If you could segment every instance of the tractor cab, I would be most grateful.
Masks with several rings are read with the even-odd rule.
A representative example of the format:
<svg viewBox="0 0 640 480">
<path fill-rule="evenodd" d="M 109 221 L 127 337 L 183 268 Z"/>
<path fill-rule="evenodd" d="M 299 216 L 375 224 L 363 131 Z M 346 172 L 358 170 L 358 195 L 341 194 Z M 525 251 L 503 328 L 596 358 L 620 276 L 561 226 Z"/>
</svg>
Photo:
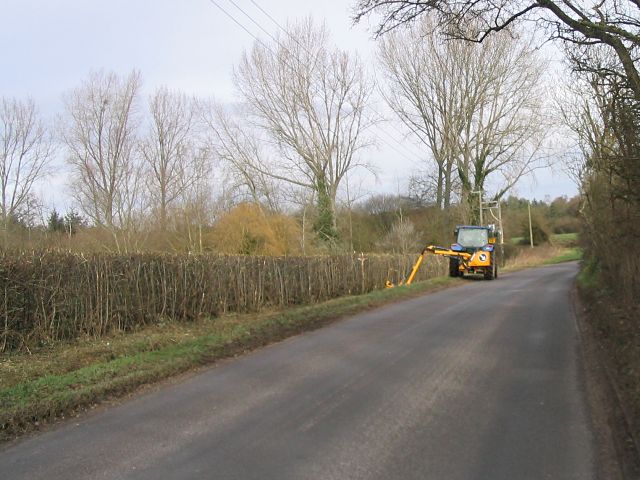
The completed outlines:
<svg viewBox="0 0 640 480">
<path fill-rule="evenodd" d="M 455 251 L 473 253 L 480 250 L 492 251 L 497 237 L 497 232 L 494 226 L 492 225 L 486 227 L 482 226 L 456 226 L 454 233 L 456 240 L 451 246 L 451 250 Z"/>
</svg>

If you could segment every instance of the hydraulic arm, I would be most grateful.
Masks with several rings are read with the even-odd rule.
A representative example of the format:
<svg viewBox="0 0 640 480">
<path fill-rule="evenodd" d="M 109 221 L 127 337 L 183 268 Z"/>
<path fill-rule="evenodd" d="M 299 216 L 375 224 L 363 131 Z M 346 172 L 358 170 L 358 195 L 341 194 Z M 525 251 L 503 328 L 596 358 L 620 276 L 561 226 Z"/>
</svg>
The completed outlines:
<svg viewBox="0 0 640 480">
<path fill-rule="evenodd" d="M 451 258 L 457 258 L 463 261 L 467 261 L 473 256 L 469 253 L 465 252 L 455 251 L 449 248 L 439 246 L 429 245 L 423 249 L 417 260 L 413 266 L 409 275 L 405 281 L 400 283 L 399 285 L 410 285 L 413 281 L 424 260 L 425 255 L 428 253 L 445 256 Z M 386 286 L 389 288 L 395 286 L 390 282 L 388 280 Z"/>
</svg>

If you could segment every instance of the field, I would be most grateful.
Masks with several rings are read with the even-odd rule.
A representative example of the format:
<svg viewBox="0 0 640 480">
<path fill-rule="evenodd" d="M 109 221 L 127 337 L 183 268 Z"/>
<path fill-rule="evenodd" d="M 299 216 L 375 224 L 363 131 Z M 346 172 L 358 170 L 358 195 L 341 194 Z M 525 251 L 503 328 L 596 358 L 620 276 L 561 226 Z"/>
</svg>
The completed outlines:
<svg viewBox="0 0 640 480">
<path fill-rule="evenodd" d="M 550 237 L 550 244 L 557 246 L 576 246 L 578 239 L 578 233 L 564 233 L 562 234 L 552 234 Z M 510 237 L 509 242 L 513 245 L 521 245 L 525 237 Z"/>
</svg>

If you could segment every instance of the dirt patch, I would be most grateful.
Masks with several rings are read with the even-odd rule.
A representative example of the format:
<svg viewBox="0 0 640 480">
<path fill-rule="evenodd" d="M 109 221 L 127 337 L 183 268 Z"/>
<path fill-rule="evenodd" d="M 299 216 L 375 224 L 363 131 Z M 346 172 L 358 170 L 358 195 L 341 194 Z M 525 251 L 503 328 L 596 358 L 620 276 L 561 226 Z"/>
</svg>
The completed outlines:
<svg viewBox="0 0 640 480">
<path fill-rule="evenodd" d="M 576 289 L 573 293 L 573 303 L 577 325 L 581 339 L 581 352 L 584 362 L 585 383 L 593 430 L 596 438 L 597 471 L 599 479 L 614 479 L 627 480 L 640 478 L 640 451 L 638 444 L 637 416 L 639 407 L 622 385 L 628 386 L 629 382 L 628 373 L 623 373 L 620 369 L 620 352 L 613 346 L 610 335 L 605 334 L 602 328 L 604 324 L 610 324 L 611 318 L 606 316 L 598 301 L 586 295 L 580 295 Z M 634 381 L 640 381 L 640 369 Z"/>
</svg>

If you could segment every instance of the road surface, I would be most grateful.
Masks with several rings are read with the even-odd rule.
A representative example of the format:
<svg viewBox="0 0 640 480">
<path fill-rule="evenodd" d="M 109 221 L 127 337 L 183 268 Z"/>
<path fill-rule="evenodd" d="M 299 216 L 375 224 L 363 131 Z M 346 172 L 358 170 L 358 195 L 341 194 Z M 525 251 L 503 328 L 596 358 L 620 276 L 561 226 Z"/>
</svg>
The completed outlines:
<svg viewBox="0 0 640 480">
<path fill-rule="evenodd" d="M 573 263 L 506 274 L 495 281 L 466 281 L 463 285 L 365 313 L 221 364 L 182 381 L 35 436 L 0 451 L 0 477 L 4 479 L 278 479 L 471 479 L 494 480 L 595 479 L 594 439 L 585 400 L 577 332 L 568 296 L 578 266 Z"/>
</svg>

